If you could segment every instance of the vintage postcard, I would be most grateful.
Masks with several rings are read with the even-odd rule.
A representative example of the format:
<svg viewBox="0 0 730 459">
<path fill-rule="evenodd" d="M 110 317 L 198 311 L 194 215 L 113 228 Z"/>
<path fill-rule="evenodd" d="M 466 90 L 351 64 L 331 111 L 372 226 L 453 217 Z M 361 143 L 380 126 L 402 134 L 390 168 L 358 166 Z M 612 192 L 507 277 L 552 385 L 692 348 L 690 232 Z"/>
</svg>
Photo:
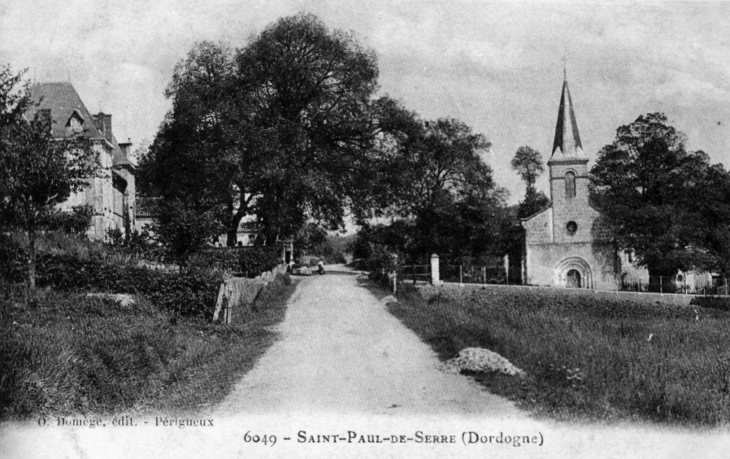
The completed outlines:
<svg viewBox="0 0 730 459">
<path fill-rule="evenodd" d="M 141 0 L 6 0 L 0 6 L 0 297 L 2 308 L 0 362 L 0 456 L 7 458 L 227 457 L 730 458 L 730 80 L 730 2 L 558 1 Z"/>
</svg>

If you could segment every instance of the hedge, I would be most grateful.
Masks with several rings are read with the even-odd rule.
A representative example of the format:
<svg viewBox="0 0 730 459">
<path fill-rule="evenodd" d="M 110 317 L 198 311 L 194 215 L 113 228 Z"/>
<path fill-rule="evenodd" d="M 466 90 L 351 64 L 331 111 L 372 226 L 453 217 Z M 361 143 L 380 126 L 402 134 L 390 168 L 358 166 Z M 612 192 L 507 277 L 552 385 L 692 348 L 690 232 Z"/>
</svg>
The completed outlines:
<svg viewBox="0 0 730 459">
<path fill-rule="evenodd" d="M 189 262 L 190 266 L 209 269 L 219 269 L 225 271 L 238 273 L 249 278 L 253 278 L 266 271 L 269 271 L 281 263 L 281 256 L 280 249 L 276 247 L 249 247 L 235 248 L 221 248 L 209 249 L 192 255 Z"/>
<path fill-rule="evenodd" d="M 689 305 L 699 306 L 704 308 L 708 308 L 717 309 L 725 311 L 730 311 L 730 297 L 695 296 L 691 301 Z"/>
</svg>

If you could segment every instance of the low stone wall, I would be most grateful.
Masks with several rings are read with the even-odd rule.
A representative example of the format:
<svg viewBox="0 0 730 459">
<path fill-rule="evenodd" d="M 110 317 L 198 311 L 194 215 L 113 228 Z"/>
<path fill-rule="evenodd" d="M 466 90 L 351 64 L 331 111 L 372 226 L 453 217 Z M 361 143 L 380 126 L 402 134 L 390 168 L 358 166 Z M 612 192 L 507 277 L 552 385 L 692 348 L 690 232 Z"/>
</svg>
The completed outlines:
<svg viewBox="0 0 730 459">
<path fill-rule="evenodd" d="M 692 299 L 698 295 L 675 294 L 668 294 L 637 292 L 610 291 L 583 289 L 576 289 L 513 285 L 487 284 L 471 284 L 443 283 L 438 287 L 424 285 L 423 288 L 431 290 L 440 288 L 451 289 L 512 289 L 516 290 L 523 289 L 542 290 L 549 291 L 553 294 L 560 293 L 567 295 L 576 295 L 588 298 L 609 298 L 614 299 L 618 298 L 639 303 L 660 303 L 683 306 L 688 306 Z"/>
<path fill-rule="evenodd" d="M 231 324 L 232 312 L 234 308 L 240 313 L 245 313 L 249 311 L 252 304 L 258 296 L 262 289 L 270 282 L 274 280 L 277 274 L 286 274 L 286 264 L 281 264 L 270 271 L 266 271 L 253 279 L 236 277 L 228 279 L 220 286 L 214 314 L 213 318 L 213 322 L 220 322 L 226 324 Z"/>
</svg>

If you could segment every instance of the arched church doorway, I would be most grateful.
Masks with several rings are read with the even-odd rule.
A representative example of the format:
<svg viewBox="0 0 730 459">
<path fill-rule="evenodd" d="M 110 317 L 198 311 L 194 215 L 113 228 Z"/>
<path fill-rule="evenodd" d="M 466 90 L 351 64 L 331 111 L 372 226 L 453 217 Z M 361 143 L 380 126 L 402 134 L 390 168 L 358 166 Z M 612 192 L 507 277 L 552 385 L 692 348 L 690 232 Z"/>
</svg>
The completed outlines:
<svg viewBox="0 0 730 459">
<path fill-rule="evenodd" d="M 581 276 L 579 271 L 575 269 L 572 269 L 567 272 L 566 281 L 566 288 L 581 288 Z"/>
<path fill-rule="evenodd" d="M 568 257 L 559 262 L 554 269 L 554 285 L 569 288 L 593 288 L 592 270 L 589 264 L 583 259 L 579 257 Z"/>
</svg>

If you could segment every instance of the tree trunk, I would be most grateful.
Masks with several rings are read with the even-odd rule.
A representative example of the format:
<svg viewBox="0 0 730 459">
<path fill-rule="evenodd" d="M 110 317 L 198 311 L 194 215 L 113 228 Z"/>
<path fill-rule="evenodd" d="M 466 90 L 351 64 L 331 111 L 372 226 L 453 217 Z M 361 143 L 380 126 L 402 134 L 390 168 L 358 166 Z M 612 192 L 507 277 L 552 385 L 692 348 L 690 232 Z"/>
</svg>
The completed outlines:
<svg viewBox="0 0 730 459">
<path fill-rule="evenodd" d="M 227 237 L 226 240 L 226 245 L 229 247 L 233 247 L 237 245 L 237 234 L 239 225 L 242 219 L 245 215 L 245 212 L 238 211 L 236 214 L 232 215 L 230 222 L 228 224 L 226 232 Z"/>
<path fill-rule="evenodd" d="M 28 241 L 28 282 L 29 290 L 34 291 L 36 288 L 36 258 L 35 237 L 36 239 L 35 231 L 33 227 L 29 227 L 27 231 Z"/>
<path fill-rule="evenodd" d="M 226 234 L 227 234 L 226 245 L 229 247 L 235 247 L 237 244 L 237 225 L 234 227 L 230 225 L 229 224 Z"/>
</svg>

